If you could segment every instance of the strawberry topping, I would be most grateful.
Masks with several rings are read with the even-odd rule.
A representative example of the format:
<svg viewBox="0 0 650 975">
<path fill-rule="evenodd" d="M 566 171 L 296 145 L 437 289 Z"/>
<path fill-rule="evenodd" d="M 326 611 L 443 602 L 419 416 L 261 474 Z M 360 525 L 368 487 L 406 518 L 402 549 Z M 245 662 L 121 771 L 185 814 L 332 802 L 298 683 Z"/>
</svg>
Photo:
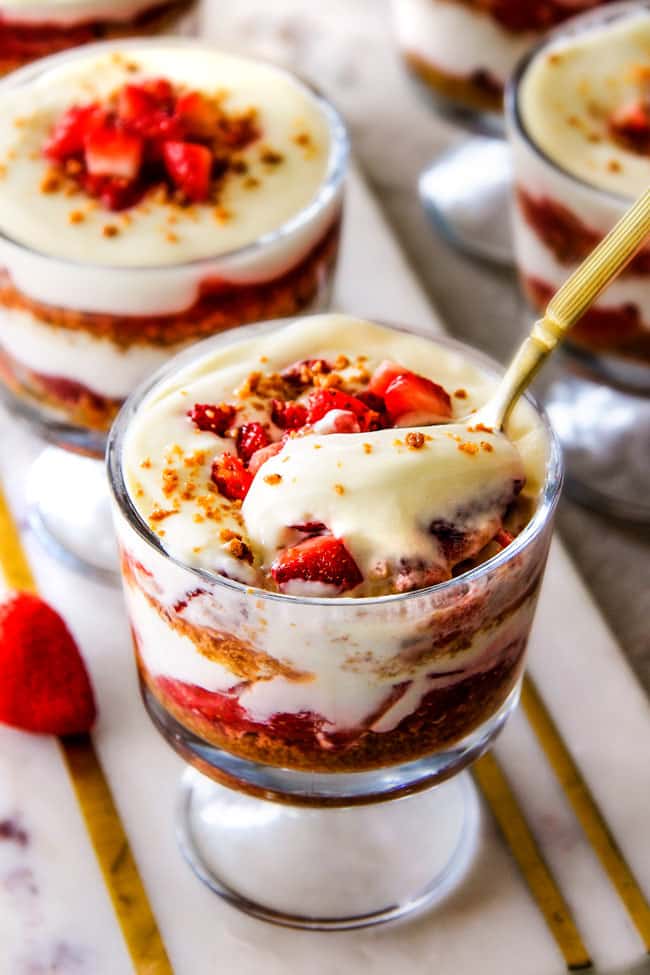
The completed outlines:
<svg viewBox="0 0 650 975">
<path fill-rule="evenodd" d="M 334 586 L 341 592 L 354 588 L 364 580 L 356 563 L 346 548 L 342 540 L 329 536 L 317 536 L 285 549 L 278 555 L 271 568 L 272 575 L 279 587 L 293 580 L 302 580 L 312 582 L 318 582 Z"/>
<path fill-rule="evenodd" d="M 246 469 L 242 460 L 231 454 L 225 454 L 213 462 L 211 477 L 222 495 L 232 501 L 238 500 L 243 501 L 252 483 L 253 475 Z"/>
<path fill-rule="evenodd" d="M 357 417 L 361 430 L 366 431 L 379 428 L 379 416 L 362 401 L 356 397 L 345 393 L 335 388 L 320 388 L 309 394 L 306 401 L 307 413 L 307 422 L 314 424 L 332 410 L 338 410 L 351 412 Z"/>
<path fill-rule="evenodd" d="M 134 204 L 151 189 L 166 189 L 178 203 L 196 203 L 216 199 L 220 183 L 230 168 L 230 155 L 244 148 L 260 136 L 252 110 L 237 114 L 226 112 L 220 98 L 211 99 L 199 92 L 178 90 L 166 79 L 154 79 L 126 85 L 102 104 L 72 105 L 57 121 L 43 148 L 45 157 L 61 167 L 66 180 L 100 200 L 108 209 L 118 210 Z"/>
<path fill-rule="evenodd" d="M 286 402 L 282 400 L 275 399 L 272 401 L 271 418 L 274 424 L 282 429 L 289 430 L 294 430 L 303 427 L 307 422 L 307 408 L 304 404 L 297 402 Z"/>
<path fill-rule="evenodd" d="M 214 433 L 219 436 L 223 436 L 231 425 L 236 414 L 236 407 L 223 403 L 219 405 L 207 404 L 196 404 L 188 413 L 189 418 L 199 430 Z"/>
<path fill-rule="evenodd" d="M 251 475 L 255 476 L 261 466 L 268 460 L 280 452 L 284 445 L 283 441 L 270 444 L 256 451 L 252 456 L 248 464 L 248 470 Z"/>
<path fill-rule="evenodd" d="M 642 99 L 620 107 L 610 118 L 610 130 L 615 139 L 625 147 L 633 152 L 643 155 L 650 154 L 650 99 Z"/>
<path fill-rule="evenodd" d="M 0 604 L 0 669 L 2 673 L 0 684 L 0 722 L 28 731 L 62 736 L 87 732 L 95 721 L 96 711 L 92 687 L 78 647 L 61 617 L 38 596 L 26 593 L 12 594 Z"/>
<path fill-rule="evenodd" d="M 258 422 L 251 422 L 242 425 L 238 430 L 237 435 L 237 450 L 240 457 L 247 465 L 255 453 L 268 446 L 270 442 L 269 434 L 263 425 Z"/>
<path fill-rule="evenodd" d="M 443 387 L 420 375 L 407 371 L 391 380 L 384 393 L 384 400 L 388 414 L 394 423 L 401 421 L 402 425 L 410 425 L 448 420 L 452 415 L 450 396 Z"/>
</svg>

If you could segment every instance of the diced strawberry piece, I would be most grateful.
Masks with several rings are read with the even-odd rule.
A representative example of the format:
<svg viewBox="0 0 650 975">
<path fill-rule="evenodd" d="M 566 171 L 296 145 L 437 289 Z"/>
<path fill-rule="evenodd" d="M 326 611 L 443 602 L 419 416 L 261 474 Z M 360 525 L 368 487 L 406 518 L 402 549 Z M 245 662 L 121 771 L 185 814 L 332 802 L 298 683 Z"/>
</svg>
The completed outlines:
<svg viewBox="0 0 650 975">
<path fill-rule="evenodd" d="M 280 442 L 275 442 L 256 451 L 250 459 L 248 466 L 248 472 L 253 476 L 255 476 L 263 464 L 282 450 L 284 443 Z"/>
<path fill-rule="evenodd" d="M 313 581 L 336 586 L 340 592 L 356 587 L 364 580 L 356 563 L 346 548 L 342 540 L 329 536 L 317 536 L 285 549 L 278 555 L 271 568 L 273 577 L 280 588 L 285 584 L 293 580 Z"/>
<path fill-rule="evenodd" d="M 240 457 L 245 463 L 249 462 L 255 453 L 269 445 L 270 439 L 268 432 L 261 423 L 254 421 L 242 425 L 237 432 L 237 450 Z"/>
<path fill-rule="evenodd" d="M 57 161 L 63 161 L 68 158 L 82 153 L 86 137 L 94 126 L 101 124 L 104 114 L 102 110 L 96 102 L 87 105 L 70 107 L 58 120 L 44 146 L 44 153 L 47 158 Z"/>
<path fill-rule="evenodd" d="M 373 374 L 367 388 L 368 392 L 382 398 L 391 382 L 396 378 L 409 372 L 409 370 L 395 362 L 388 360 L 383 360 L 376 369 Z"/>
<path fill-rule="evenodd" d="M 154 90 L 150 90 L 149 86 L 137 85 L 126 85 L 120 92 L 118 104 L 118 115 L 122 123 L 128 130 L 156 143 L 160 143 L 169 140 L 180 140 L 186 135 L 181 120 L 171 113 L 171 86 L 167 96 L 161 98 L 155 93 L 155 86 L 164 82 L 152 82 Z M 147 145 L 147 156 L 160 158 L 161 150 L 154 152 L 155 146 Z"/>
<path fill-rule="evenodd" d="M 641 154 L 650 153 L 650 101 L 640 100 L 620 107 L 612 116 L 610 122 L 610 128 L 613 134 L 630 149 Z"/>
<path fill-rule="evenodd" d="M 211 476 L 212 480 L 218 488 L 220 493 L 230 500 L 244 500 L 252 482 L 253 476 L 245 467 L 241 459 L 231 454 L 225 454 L 213 462 Z"/>
<path fill-rule="evenodd" d="M 502 527 L 496 534 L 493 540 L 503 548 L 507 547 L 514 539 L 514 537 L 512 534 Z"/>
<path fill-rule="evenodd" d="M 82 185 L 88 194 L 99 199 L 108 210 L 119 211 L 135 204 L 145 191 L 139 183 L 119 177 L 102 176 L 85 173 L 82 179 Z"/>
<path fill-rule="evenodd" d="M 314 390 L 306 399 L 307 413 L 307 421 L 312 424 L 316 422 L 331 410 L 339 410 L 353 412 L 358 420 L 362 431 L 376 429 L 379 421 L 378 415 L 367 407 L 360 399 L 334 388 L 321 389 Z"/>
<path fill-rule="evenodd" d="M 362 431 L 358 419 L 353 412 L 345 410 L 331 410 L 315 423 L 313 428 L 315 433 L 321 435 L 337 433 L 358 433 Z"/>
<path fill-rule="evenodd" d="M 198 92 L 192 91 L 184 94 L 179 97 L 176 104 L 175 113 L 188 136 L 200 139 L 208 139 L 215 136 L 217 132 L 221 115 L 220 111 L 217 105 Z"/>
<path fill-rule="evenodd" d="M 450 397 L 443 387 L 420 375 L 407 371 L 393 379 L 385 390 L 384 397 L 386 409 L 394 423 L 407 417 L 409 423 L 426 423 L 449 419 L 452 414 Z"/>
<path fill-rule="evenodd" d="M 139 173 L 142 161 L 144 145 L 140 137 L 109 124 L 104 124 L 98 127 L 93 127 L 85 138 L 85 160 L 87 171 L 92 175 L 117 177 L 129 180 L 135 180 Z"/>
<path fill-rule="evenodd" d="M 295 363 L 286 368 L 281 374 L 283 379 L 293 385 L 307 385 L 311 380 L 311 373 L 322 374 L 327 374 L 332 371 L 332 367 L 325 359 L 319 358 L 307 359 Z"/>
<path fill-rule="evenodd" d="M 187 414 L 191 420 L 199 430 L 213 433 L 219 436 L 223 436 L 231 425 L 236 414 L 236 407 L 223 403 L 219 405 L 207 404 L 196 404 Z"/>
<path fill-rule="evenodd" d="M 204 146 L 182 141 L 166 141 L 163 147 L 163 157 L 166 168 L 171 178 L 178 188 L 182 190 L 191 201 L 197 202 L 207 199 L 209 191 L 209 187 L 212 164 L 212 155 L 209 149 Z"/>
<path fill-rule="evenodd" d="M 294 430 L 303 427 L 307 422 L 307 409 L 304 404 L 296 402 L 287 402 L 275 399 L 272 402 L 271 418 L 274 424 L 282 429 L 289 430 Z"/>
</svg>

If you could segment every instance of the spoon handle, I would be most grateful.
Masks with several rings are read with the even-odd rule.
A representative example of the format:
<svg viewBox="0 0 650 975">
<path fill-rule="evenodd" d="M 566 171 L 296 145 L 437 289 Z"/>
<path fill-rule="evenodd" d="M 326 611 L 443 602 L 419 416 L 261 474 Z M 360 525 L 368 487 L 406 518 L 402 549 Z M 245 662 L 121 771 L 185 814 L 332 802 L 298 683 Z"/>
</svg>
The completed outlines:
<svg viewBox="0 0 650 975">
<path fill-rule="evenodd" d="M 650 186 L 550 300 L 542 319 L 537 321 L 517 352 L 505 374 L 494 399 L 487 405 L 492 426 L 496 429 L 502 428 L 520 395 L 530 383 L 549 354 L 613 279 L 621 272 L 650 234 Z"/>
</svg>

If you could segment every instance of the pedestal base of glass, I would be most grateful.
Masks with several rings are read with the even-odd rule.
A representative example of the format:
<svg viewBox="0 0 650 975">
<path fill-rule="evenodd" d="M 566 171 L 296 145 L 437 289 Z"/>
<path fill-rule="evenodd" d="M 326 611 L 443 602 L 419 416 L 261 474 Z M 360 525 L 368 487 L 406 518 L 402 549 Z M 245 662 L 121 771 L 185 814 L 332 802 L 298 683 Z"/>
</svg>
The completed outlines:
<svg viewBox="0 0 650 975">
<path fill-rule="evenodd" d="M 107 480 L 103 461 L 92 457 L 83 456 L 55 447 L 48 447 L 40 454 L 28 473 L 27 494 L 30 526 L 43 546 L 62 562 L 74 569 L 101 581 L 115 584 L 119 581 L 118 570 L 118 554 L 113 529 Z"/>
<path fill-rule="evenodd" d="M 455 247 L 468 255 L 505 267 L 512 267 L 514 262 L 510 223 L 510 201 L 512 189 L 512 168 L 509 148 L 504 139 L 479 136 L 470 138 L 437 157 L 420 176 L 419 185 L 420 197 L 425 210 L 442 236 Z"/>
<path fill-rule="evenodd" d="M 177 835 L 183 853 L 196 875 L 214 892 L 244 912 L 267 921 L 296 928 L 336 930 L 370 926 L 405 917 L 439 902 L 460 880 L 472 861 L 478 832 L 479 807 L 475 789 L 467 773 L 419 794 L 379 804 L 334 808 L 308 808 L 261 800 L 220 786 L 191 768 L 183 776 L 177 815 Z"/>
<path fill-rule="evenodd" d="M 604 357 L 598 357 L 571 347 L 556 352 L 557 359 L 546 367 L 542 398 L 563 449 L 567 474 L 566 491 L 578 502 L 599 511 L 629 521 L 650 524 L 650 451 L 650 367 Z"/>
</svg>

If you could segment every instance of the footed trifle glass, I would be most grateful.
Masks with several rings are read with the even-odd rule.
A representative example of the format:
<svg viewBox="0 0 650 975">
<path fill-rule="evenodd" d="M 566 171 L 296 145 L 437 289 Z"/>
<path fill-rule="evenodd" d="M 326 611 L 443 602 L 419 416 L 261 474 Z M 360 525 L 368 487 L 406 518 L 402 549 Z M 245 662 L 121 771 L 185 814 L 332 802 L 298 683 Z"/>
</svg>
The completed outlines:
<svg viewBox="0 0 650 975">
<path fill-rule="evenodd" d="M 198 416 L 196 407 L 169 421 L 163 417 L 167 395 L 184 397 L 183 411 L 192 406 L 194 378 L 203 383 L 211 355 L 224 353 L 229 376 L 240 381 L 241 340 L 254 339 L 257 362 L 267 363 L 278 338 L 278 323 L 265 323 L 210 339 L 182 354 L 125 403 L 110 434 L 107 458 L 126 600 L 144 704 L 158 731 L 191 766 L 182 779 L 176 813 L 177 837 L 183 854 L 202 881 L 236 907 L 266 920 L 296 927 L 327 929 L 360 927 L 399 918 L 436 902 L 462 878 L 476 850 L 479 816 L 477 798 L 469 776 L 459 773 L 486 750 L 517 704 L 529 631 L 543 574 L 561 482 L 560 449 L 545 419 L 529 402 L 521 406 L 532 427 L 519 427 L 520 442 L 540 459 L 540 479 L 518 535 L 508 535 L 486 560 L 436 585 L 374 597 L 326 595 L 339 590 L 312 580 L 295 596 L 289 582 L 272 591 L 235 580 L 231 573 L 220 575 L 200 564 L 210 518 L 223 525 L 218 491 L 197 487 L 197 465 L 208 465 L 206 433 L 186 429 Z M 493 382 L 499 367 L 476 351 L 449 339 L 426 339 L 432 355 L 443 355 Z M 359 329 L 372 357 L 381 358 L 382 341 L 367 323 L 345 318 L 337 331 L 347 360 Z M 156 467 L 161 448 L 169 463 L 161 472 L 167 511 L 155 505 L 149 518 L 143 515 L 144 481 Z M 222 529 L 223 546 L 239 557 L 244 581 L 253 561 L 240 533 Z M 337 315 L 303 320 L 311 330 L 313 354 L 342 347 L 327 341 L 323 331 Z M 194 497 L 199 506 L 180 534 L 172 524 L 177 499 Z M 373 432 L 333 437 L 373 457 Z M 463 540 L 450 523 L 435 522 L 430 529 L 451 550 Z M 282 477 L 263 465 L 253 477 L 274 486 Z M 311 546 L 325 525 L 301 525 Z M 416 435 L 395 449 L 417 452 L 423 443 Z M 473 394 L 457 388 L 460 416 Z M 143 431 L 151 410 L 157 414 L 149 442 Z M 403 572 L 423 572 L 421 561 L 404 562 Z M 169 553 L 177 543 L 187 547 L 188 559 Z M 292 367 L 288 380 L 295 384 L 301 371 Z M 277 469 L 289 472 L 280 450 Z M 476 453 L 468 444 L 448 449 Z M 416 350 L 412 364 L 423 366 Z M 255 394 L 265 386 L 256 378 Z"/>
<path fill-rule="evenodd" d="M 235 57 L 203 41 L 163 38 L 93 44 L 31 64 L 0 82 L 2 172 L 0 186 L 0 394 L 7 407 L 52 445 L 36 462 L 29 477 L 30 518 L 39 537 L 62 559 L 107 580 L 117 578 L 117 556 L 111 540 L 109 503 L 102 461 L 109 426 L 128 393 L 182 348 L 203 337 L 260 319 L 312 312 L 329 306 L 338 250 L 348 149 L 345 126 L 333 106 L 288 72 L 252 59 Z"/>
<path fill-rule="evenodd" d="M 648 51 L 650 47 L 650 2 L 615 3 L 575 19 L 542 42 L 519 66 L 507 94 L 507 117 L 515 180 L 512 211 L 516 260 L 522 288 L 532 316 L 538 315 L 558 288 L 650 183 L 650 109 L 648 105 Z M 577 500 L 627 520 L 650 522 L 648 487 L 650 475 L 650 247 L 646 246 L 574 327 L 542 377 L 543 400 L 562 445 L 566 462 L 568 487 Z"/>
<path fill-rule="evenodd" d="M 438 157 L 421 174 L 419 188 L 422 203 L 438 229 L 455 246 L 468 254 L 510 267 L 514 261 L 508 210 L 512 187 L 512 165 L 504 131 L 502 111 L 505 85 L 517 62 L 549 29 L 578 13 L 612 0 L 392 0 L 394 24 L 399 50 L 408 73 L 426 99 L 443 118 L 469 132 L 470 136 Z"/>
</svg>

